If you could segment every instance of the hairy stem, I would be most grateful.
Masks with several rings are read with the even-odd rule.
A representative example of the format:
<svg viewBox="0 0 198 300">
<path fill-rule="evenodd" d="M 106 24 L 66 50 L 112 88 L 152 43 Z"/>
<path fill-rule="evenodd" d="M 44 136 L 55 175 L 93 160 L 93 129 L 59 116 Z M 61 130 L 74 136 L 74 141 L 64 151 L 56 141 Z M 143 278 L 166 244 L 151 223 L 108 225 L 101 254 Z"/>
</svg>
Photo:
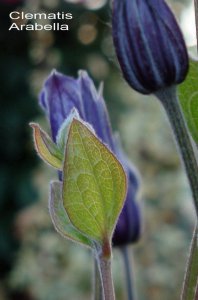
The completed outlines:
<svg viewBox="0 0 198 300">
<path fill-rule="evenodd" d="M 103 285 L 102 287 L 100 272 L 98 266 L 97 260 L 98 259 L 94 258 L 94 300 L 103 300 Z"/>
<path fill-rule="evenodd" d="M 168 116 L 178 147 L 186 172 L 192 192 L 194 204 L 197 216 L 198 218 L 198 168 L 197 163 L 194 152 L 186 125 L 180 106 L 176 91 L 176 87 L 172 85 L 172 87 L 162 90 L 156 93 L 156 97 L 157 96 L 161 102 Z"/>
<path fill-rule="evenodd" d="M 130 257 L 129 250 L 128 246 L 125 246 L 121 248 L 122 256 L 123 256 L 124 266 L 125 273 L 126 283 L 127 292 L 128 300 L 134 300 L 135 298 L 135 296 L 133 284 L 133 278 L 132 274 L 131 261 Z"/>
<path fill-rule="evenodd" d="M 102 281 L 103 291 L 104 300 L 115 300 L 115 296 L 113 282 L 112 278 L 111 263 L 111 258 L 101 257 L 98 260 L 99 264 L 101 277 Z"/>
<path fill-rule="evenodd" d="M 184 280 L 183 288 L 181 296 L 181 300 L 191 300 L 189 299 L 197 300 L 198 298 L 198 224 L 197 222 L 194 232 L 191 245 L 190 254 L 188 261 L 187 268 Z M 194 0 L 195 18 L 196 30 L 197 48 L 197 52 L 198 50 L 198 0 Z"/>
<path fill-rule="evenodd" d="M 198 299 L 198 291 L 196 291 L 197 284 L 198 278 L 198 246 L 197 241 L 198 229 L 196 225 L 194 232 L 192 241 L 190 249 L 190 254 L 187 266 L 186 274 L 185 275 L 182 293 L 181 298 L 181 300 L 194 300 Z M 194 294 L 197 293 L 196 295 Z"/>
<path fill-rule="evenodd" d="M 98 269 L 100 273 L 102 289 L 103 289 L 103 300 L 115 300 L 115 295 L 113 282 L 112 277 L 111 258 L 112 251 L 110 243 L 108 239 L 106 239 L 101 247 L 97 245 L 95 245 L 95 252 L 96 258 L 98 265 Z"/>
<path fill-rule="evenodd" d="M 176 87 L 174 86 L 169 88 L 159 91 L 156 95 L 161 102 L 167 114 L 174 133 L 174 134 L 182 160 L 184 165 L 191 189 L 195 208 L 197 217 L 198 217 L 198 168 L 197 163 L 186 124 L 182 113 L 176 91 Z M 198 280 L 198 276 L 197 259 L 196 252 L 194 247 L 197 246 L 197 234 L 195 234 L 194 237 L 191 250 L 190 255 L 188 262 L 187 272 L 184 281 L 183 289 L 181 299 L 184 300 L 198 300 L 194 297 L 195 293 L 195 285 Z"/>
</svg>

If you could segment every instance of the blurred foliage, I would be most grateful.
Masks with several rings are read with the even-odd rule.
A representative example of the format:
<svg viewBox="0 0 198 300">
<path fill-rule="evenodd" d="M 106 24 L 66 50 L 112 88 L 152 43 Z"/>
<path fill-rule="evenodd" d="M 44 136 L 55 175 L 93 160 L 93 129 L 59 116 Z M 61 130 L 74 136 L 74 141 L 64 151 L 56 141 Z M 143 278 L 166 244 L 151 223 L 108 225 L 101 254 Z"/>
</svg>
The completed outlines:
<svg viewBox="0 0 198 300">
<path fill-rule="evenodd" d="M 1 119 L 1 138 L 0 151 L 1 155 L 0 184 L 0 268 L 2 280 L 0 282 L 0 299 L 41 300 L 58 300 L 67 299 L 76 300 L 91 299 L 92 267 L 91 253 L 61 238 L 53 229 L 47 209 L 48 187 L 49 181 L 56 178 L 56 173 L 44 166 L 38 167 L 32 144 L 27 123 L 39 117 L 39 110 L 36 99 L 45 78 L 53 68 L 75 77 L 79 69 L 87 69 L 98 86 L 100 81 L 105 81 L 104 94 L 109 110 L 113 129 L 119 130 L 126 152 L 142 173 L 143 189 L 140 195 L 144 222 L 142 240 L 134 248 L 134 276 L 140 300 L 158 300 L 179 299 L 187 255 L 194 219 L 193 209 L 187 182 L 182 170 L 167 122 L 156 99 L 141 96 L 131 90 L 122 79 L 116 64 L 111 38 L 110 11 L 108 4 L 97 10 L 89 10 L 84 6 L 72 4 L 62 0 L 30 0 L 23 3 L 15 0 L 15 5 L 0 4 L 0 19 L 2 23 L 0 34 L 0 57 L 1 73 L 0 77 Z M 75 19 L 68 21 L 70 32 L 8 32 L 9 20 L 9 12 L 17 8 L 28 11 L 45 12 L 59 11 L 72 12 Z M 117 299 L 124 300 L 124 278 L 121 273 L 122 263 L 118 250 L 114 250 L 114 271 Z M 187 1 L 169 1 L 179 14 Z M 40 201 L 34 205 L 28 206 L 38 198 L 37 190 L 40 194 Z M 20 250 L 16 256 L 16 250 L 20 243 Z M 43 117 L 40 123 L 47 124 Z"/>
<path fill-rule="evenodd" d="M 0 4 L 0 11 L 1 26 L 0 37 L 0 67 L 1 71 L 0 76 L 0 99 L 1 103 L 0 116 L 1 123 L 0 128 L 1 141 L 0 148 L 0 162 L 1 166 L 0 171 L 0 276 L 3 278 L 6 273 L 11 267 L 19 241 L 14 226 L 14 220 L 17 212 L 37 199 L 37 192 L 32 183 L 32 171 L 37 164 L 37 159 L 32 149 L 31 142 L 28 130 L 28 122 L 38 114 L 38 109 L 31 93 L 28 81 L 32 69 L 32 65 L 28 55 L 29 43 L 29 37 L 24 31 L 17 35 L 13 32 L 8 32 L 8 17 L 9 11 L 15 9 L 13 5 L 6 5 Z"/>
</svg>

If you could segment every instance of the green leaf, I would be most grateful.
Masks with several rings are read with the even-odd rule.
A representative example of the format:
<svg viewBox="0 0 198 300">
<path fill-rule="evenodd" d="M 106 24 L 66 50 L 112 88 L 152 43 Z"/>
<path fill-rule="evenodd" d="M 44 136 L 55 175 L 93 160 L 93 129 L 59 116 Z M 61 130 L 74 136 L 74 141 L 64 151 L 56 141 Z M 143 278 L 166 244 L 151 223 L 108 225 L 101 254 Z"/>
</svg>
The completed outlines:
<svg viewBox="0 0 198 300">
<path fill-rule="evenodd" d="M 44 161 L 53 167 L 59 170 L 61 170 L 62 169 L 63 161 L 62 159 L 63 157 L 60 151 L 56 145 L 47 134 L 47 133 L 42 130 L 39 126 L 38 124 L 32 123 L 29 125 L 33 128 L 34 132 L 34 135 L 35 147 L 38 154 Z"/>
<path fill-rule="evenodd" d="M 110 239 L 112 235 L 118 217 L 123 206 L 126 194 L 126 176 L 122 166 L 112 153 L 93 133 L 90 129 L 81 122 L 74 118 L 71 124 L 68 136 L 65 155 L 65 159 L 63 171 L 63 204 L 71 221 L 75 227 L 92 240 L 101 244 Z"/>
<path fill-rule="evenodd" d="M 82 244 L 89 247 L 91 246 L 91 242 L 74 227 L 71 223 L 63 205 L 62 194 L 62 183 L 58 181 L 52 181 L 50 187 L 49 209 L 49 210 L 52 221 L 55 228 L 58 232 L 60 234 L 64 237 L 70 239 L 74 241 Z"/>
<path fill-rule="evenodd" d="M 188 127 L 195 142 L 198 143 L 198 61 L 194 59 L 190 59 L 190 67 L 188 75 L 185 81 L 180 85 L 178 90 L 179 92 L 179 98 L 180 102 Z"/>
</svg>

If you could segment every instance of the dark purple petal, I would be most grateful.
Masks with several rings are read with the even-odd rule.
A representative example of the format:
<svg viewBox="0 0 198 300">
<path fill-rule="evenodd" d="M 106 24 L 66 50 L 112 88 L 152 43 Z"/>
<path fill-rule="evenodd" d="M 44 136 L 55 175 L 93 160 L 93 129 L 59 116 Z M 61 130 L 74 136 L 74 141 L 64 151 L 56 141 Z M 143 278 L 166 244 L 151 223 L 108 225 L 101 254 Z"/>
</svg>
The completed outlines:
<svg viewBox="0 0 198 300">
<path fill-rule="evenodd" d="M 127 82 L 136 90 L 144 94 L 152 93 L 164 88 L 181 82 L 184 80 L 188 70 L 188 57 L 186 48 L 182 34 L 176 21 L 174 16 L 164 0 L 114 0 L 113 9 L 113 37 L 117 55 L 124 76 Z"/>
<path fill-rule="evenodd" d="M 111 149 L 113 150 L 113 141 L 111 127 L 105 103 L 103 97 L 96 90 L 92 80 L 90 78 L 87 73 L 83 71 L 83 73 L 81 70 L 79 81 L 81 92 L 82 100 L 84 104 L 85 102 L 84 109 L 85 114 L 84 116 L 84 120 L 92 125 L 96 132 L 96 133 L 100 139 L 101 138 L 104 143 L 108 144 Z"/>
</svg>

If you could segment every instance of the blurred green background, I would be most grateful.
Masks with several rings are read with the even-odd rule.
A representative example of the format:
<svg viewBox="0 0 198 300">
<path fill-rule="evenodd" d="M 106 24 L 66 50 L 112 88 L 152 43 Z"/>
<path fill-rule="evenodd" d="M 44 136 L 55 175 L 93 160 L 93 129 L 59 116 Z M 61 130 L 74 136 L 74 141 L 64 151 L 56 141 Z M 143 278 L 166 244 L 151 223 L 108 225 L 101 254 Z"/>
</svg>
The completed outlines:
<svg viewBox="0 0 198 300">
<path fill-rule="evenodd" d="M 130 248 L 131 255 L 133 254 L 133 272 L 139 300 L 166 300 L 179 299 L 188 251 L 195 217 L 187 181 L 180 164 L 167 120 L 158 102 L 153 97 L 144 97 L 132 91 L 122 79 L 115 57 L 111 36 L 111 11 L 108 3 L 103 0 L 87 0 L 85 5 L 74 3 L 79 1 L 49 0 L 22 1 L 18 0 L 0 0 L 0 68 L 0 98 L 1 102 L 0 115 L 0 158 L 1 162 L 0 175 L 0 300 L 16 299 L 25 300 L 76 300 L 91 299 L 92 291 L 93 269 L 91 255 L 87 250 L 60 237 L 52 226 L 47 207 L 49 181 L 56 178 L 56 173 L 42 163 L 37 157 L 33 148 L 32 134 L 27 122 L 38 121 L 48 130 L 48 125 L 38 105 L 38 95 L 44 80 L 54 67 L 69 75 L 77 76 L 78 69 L 87 69 L 97 85 L 104 80 L 104 96 L 108 107 L 113 129 L 119 131 L 125 150 L 130 158 L 138 168 L 142 177 L 142 189 L 138 198 L 142 208 L 143 228 L 142 237 L 139 243 Z M 32 32 L 7 31 L 10 25 L 9 12 L 19 10 L 30 12 L 72 12 L 74 19 L 68 22 L 70 28 L 69 32 L 38 31 Z M 194 38 L 192 0 L 180 1 L 168 1 L 182 24 L 187 42 L 193 44 Z M 124 277 L 120 271 L 123 266 L 119 250 L 114 250 L 113 266 L 117 300 L 126 300 Z"/>
</svg>

